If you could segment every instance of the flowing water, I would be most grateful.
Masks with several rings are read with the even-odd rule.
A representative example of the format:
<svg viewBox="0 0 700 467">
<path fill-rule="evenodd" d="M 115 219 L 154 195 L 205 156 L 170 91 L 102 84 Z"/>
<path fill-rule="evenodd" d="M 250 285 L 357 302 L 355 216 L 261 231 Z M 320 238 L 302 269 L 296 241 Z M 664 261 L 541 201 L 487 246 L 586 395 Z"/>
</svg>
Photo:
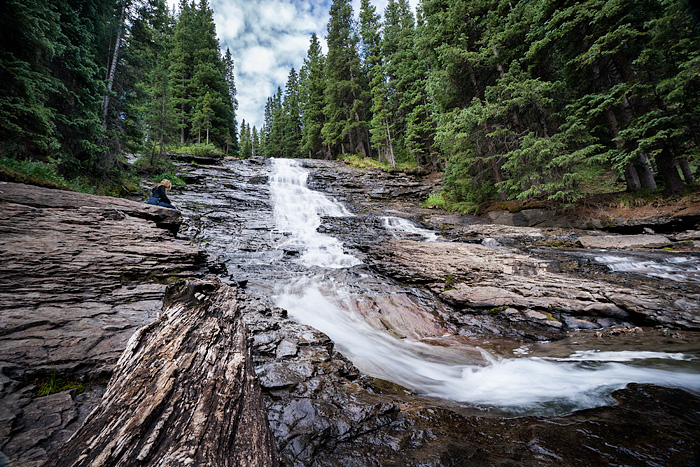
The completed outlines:
<svg viewBox="0 0 700 467">
<path fill-rule="evenodd" d="M 422 237 L 426 241 L 438 241 L 440 237 L 435 232 L 418 226 L 409 220 L 403 218 L 392 216 L 382 216 L 382 222 L 385 229 L 393 233 L 396 237 L 400 237 L 405 234 Z"/>
<path fill-rule="evenodd" d="M 344 250 L 340 240 L 317 231 L 324 217 L 353 217 L 341 204 L 311 189 L 306 186 L 307 171 L 295 160 L 274 160 L 269 183 L 278 248 L 292 255 L 298 267 L 294 274 L 284 276 L 274 288 L 276 305 L 288 310 L 290 316 L 327 334 L 341 352 L 366 374 L 396 382 L 419 393 L 486 409 L 496 408 L 512 414 L 537 413 L 550 414 L 609 404 L 611 392 L 633 382 L 654 384 L 700 391 L 700 377 L 697 349 L 686 353 L 654 351 L 638 348 L 624 350 L 578 349 L 567 354 L 552 356 L 550 352 L 517 349 L 511 357 L 495 356 L 477 344 L 452 341 L 451 329 L 440 317 L 440 303 L 399 288 L 384 278 L 370 277 L 356 255 Z M 396 234 L 419 235 L 427 241 L 436 240 L 435 234 L 404 219 L 386 216 L 383 220 L 384 228 Z M 658 274 L 670 273 L 666 268 L 684 266 L 684 259 L 656 267 Z M 624 260 L 603 260 L 612 267 L 620 267 Z"/>
</svg>

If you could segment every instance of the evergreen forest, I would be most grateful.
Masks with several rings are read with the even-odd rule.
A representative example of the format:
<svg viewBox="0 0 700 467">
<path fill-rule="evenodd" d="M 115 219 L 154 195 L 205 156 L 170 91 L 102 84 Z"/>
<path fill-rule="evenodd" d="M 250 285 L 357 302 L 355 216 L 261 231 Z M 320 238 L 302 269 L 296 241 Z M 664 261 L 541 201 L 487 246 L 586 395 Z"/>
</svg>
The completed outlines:
<svg viewBox="0 0 700 467">
<path fill-rule="evenodd" d="M 327 53 L 323 53 L 319 38 L 313 35 L 301 71 L 290 70 L 286 86 L 268 99 L 261 133 L 241 133 L 241 139 L 260 141 L 255 150 L 266 156 L 324 158 L 371 157 L 392 167 L 408 163 L 435 171 L 444 171 L 444 190 L 438 202 L 471 209 L 488 200 L 536 201 L 559 206 L 571 205 L 602 183 L 616 183 L 629 192 L 681 193 L 694 185 L 700 145 L 700 21 L 694 4 L 680 0 L 588 0 L 584 1 L 452 0 L 422 0 L 415 15 L 407 0 L 390 0 L 381 15 L 369 0 L 362 0 L 358 16 L 354 14 L 350 0 L 333 0 L 327 30 Z"/>
<path fill-rule="evenodd" d="M 186 146 L 213 147 L 235 154 L 239 148 L 236 115 L 237 106 L 233 58 L 228 50 L 222 54 L 216 34 L 212 10 L 207 0 L 181 0 L 176 14 L 168 10 L 165 0 L 6 0 L 0 5 L 0 154 L 5 170 L 33 163 L 53 171 L 62 180 L 86 178 L 84 183 L 120 182 L 126 173 L 123 154 L 140 154 L 143 167 L 158 171 L 167 166 L 164 148 Z"/>
<path fill-rule="evenodd" d="M 261 129 L 237 119 L 237 95 L 232 54 L 221 50 L 208 0 L 180 0 L 179 8 L 169 11 L 164 0 L 7 0 L 0 5 L 0 156 L 2 169 L 28 163 L 42 164 L 66 179 L 117 180 L 126 169 L 124 154 L 139 154 L 141 165 L 157 172 L 167 165 L 167 151 L 215 151 L 243 158 L 252 156 L 374 160 L 388 168 L 412 166 L 415 170 L 444 173 L 444 187 L 437 204 L 469 210 L 489 200 L 533 201 L 568 207 L 602 183 L 616 184 L 631 193 L 658 192 L 677 194 L 694 187 L 700 152 L 700 15 L 691 0 L 538 0 L 421 0 L 415 13 L 407 0 L 390 0 L 381 13 L 369 0 L 361 0 L 359 13 L 354 11 L 350 0 L 332 0 L 325 39 L 312 34 L 303 66 L 290 69 L 286 84 L 267 99 Z"/>
</svg>

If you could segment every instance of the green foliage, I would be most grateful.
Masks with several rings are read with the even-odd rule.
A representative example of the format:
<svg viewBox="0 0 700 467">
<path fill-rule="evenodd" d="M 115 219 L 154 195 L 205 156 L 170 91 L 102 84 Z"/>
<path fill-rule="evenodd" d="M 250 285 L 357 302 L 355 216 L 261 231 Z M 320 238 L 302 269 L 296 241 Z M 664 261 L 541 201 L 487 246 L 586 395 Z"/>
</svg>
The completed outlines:
<svg viewBox="0 0 700 467">
<path fill-rule="evenodd" d="M 455 289 L 454 288 L 454 286 L 456 282 L 452 274 L 450 274 L 446 277 L 443 290 L 446 291 Z"/>
<path fill-rule="evenodd" d="M 165 173 L 153 174 L 148 178 L 154 182 L 159 183 L 161 180 L 166 179 L 170 181 L 174 186 L 187 186 L 187 183 L 179 176 L 169 172 L 163 172 Z"/>
<path fill-rule="evenodd" d="M 315 33 L 311 37 L 307 55 L 300 73 L 299 90 L 299 104 L 301 115 L 302 129 L 300 153 L 311 158 L 318 158 L 324 156 L 324 147 L 321 132 L 326 119 L 323 111 L 324 107 L 325 72 L 325 58 L 322 53 L 321 46 Z"/>
<path fill-rule="evenodd" d="M 444 197 L 443 193 L 436 193 L 434 192 L 429 194 L 427 200 L 420 206 L 426 208 L 433 208 L 448 209 L 448 204 Z"/>
<path fill-rule="evenodd" d="M 76 389 L 79 394 L 85 391 L 87 387 L 84 383 L 77 381 L 70 381 L 67 377 L 59 376 L 54 372 L 49 377 L 36 381 L 35 383 L 38 387 L 36 396 L 41 397 L 72 389 Z"/>
<path fill-rule="evenodd" d="M 28 160 L 18 160 L 5 157 L 0 157 L 0 180 L 31 184 L 62 189 L 70 189 L 74 190 L 78 187 L 73 185 L 61 175 L 58 174 L 57 170 L 56 161 L 46 162 L 39 162 Z"/>
</svg>

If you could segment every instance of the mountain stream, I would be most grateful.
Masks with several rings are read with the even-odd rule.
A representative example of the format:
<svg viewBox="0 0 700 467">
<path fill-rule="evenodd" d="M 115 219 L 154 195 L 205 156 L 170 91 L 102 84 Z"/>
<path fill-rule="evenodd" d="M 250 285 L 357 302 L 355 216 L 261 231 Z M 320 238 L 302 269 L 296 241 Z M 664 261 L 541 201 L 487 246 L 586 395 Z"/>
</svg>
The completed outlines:
<svg viewBox="0 0 700 467">
<path fill-rule="evenodd" d="M 356 215 L 336 200 L 307 186 L 308 170 L 295 160 L 279 159 L 264 163 L 227 162 L 227 169 L 219 172 L 200 167 L 190 174 L 192 184 L 184 192 L 183 214 L 191 220 L 188 234 L 222 257 L 233 280 L 246 284 L 251 293 L 271 297 L 275 305 L 288 311 L 291 318 L 326 333 L 338 350 L 364 374 L 394 382 L 425 396 L 503 414 L 559 414 L 612 403 L 611 393 L 633 381 L 700 392 L 700 346 L 650 348 L 637 342 L 621 347 L 597 346 L 593 340 L 525 344 L 494 339 L 474 339 L 458 334 L 448 318 L 450 310 L 429 292 L 397 283 L 365 267 L 362 252 L 348 247 L 321 227 L 325 222 L 340 219 L 352 227 Z M 401 217 L 383 215 L 375 222 L 378 237 L 419 239 L 428 242 L 442 241 L 438 234 Z M 612 268 L 630 268 L 633 262 L 602 253 L 594 259 Z M 688 280 L 697 280 L 697 262 L 690 266 L 683 259 L 675 263 L 689 268 Z M 638 267 L 653 275 L 666 274 L 664 268 Z M 196 191 L 205 189 L 211 193 L 205 202 Z"/>
</svg>

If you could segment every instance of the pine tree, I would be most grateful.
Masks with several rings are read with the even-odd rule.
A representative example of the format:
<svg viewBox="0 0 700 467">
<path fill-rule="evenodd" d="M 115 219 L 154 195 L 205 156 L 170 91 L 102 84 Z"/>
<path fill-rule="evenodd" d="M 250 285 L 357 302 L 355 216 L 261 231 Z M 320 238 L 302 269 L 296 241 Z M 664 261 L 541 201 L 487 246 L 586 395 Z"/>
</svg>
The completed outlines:
<svg viewBox="0 0 700 467">
<path fill-rule="evenodd" d="M 382 43 L 380 35 L 380 19 L 374 6 L 367 0 L 362 0 L 360 17 L 365 73 L 370 79 L 370 94 L 372 98 L 370 128 L 370 139 L 372 147 L 377 150 L 379 161 L 383 158 L 393 167 L 395 167 L 395 160 L 393 146 L 393 141 L 388 104 L 389 94 L 382 51 Z"/>
<path fill-rule="evenodd" d="M 392 127 L 394 134 L 399 136 L 399 141 L 412 155 L 418 165 L 429 165 L 436 169 L 438 168 L 437 154 L 433 147 L 435 125 L 426 90 L 427 68 L 416 46 L 415 21 L 407 0 L 390 0 L 385 13 L 385 25 L 383 47 L 383 53 L 391 98 L 388 105 L 394 120 Z"/>
<path fill-rule="evenodd" d="M 283 122 L 281 122 L 283 127 L 283 151 L 286 157 L 294 158 L 300 156 L 301 152 L 301 119 L 299 101 L 299 84 L 298 76 L 294 68 L 291 68 L 285 88 L 283 107 Z"/>
<path fill-rule="evenodd" d="M 261 152 L 259 134 L 257 128 L 254 126 L 252 130 L 252 156 L 259 156 Z"/>
<path fill-rule="evenodd" d="M 59 13 L 58 21 L 61 26 L 61 32 L 56 41 L 56 48 L 62 52 L 55 55 L 49 66 L 56 84 L 51 91 L 47 106 L 55 110 L 54 119 L 60 146 L 61 168 L 68 176 L 89 169 L 103 176 L 112 166 L 112 154 L 108 153 L 100 143 L 103 137 L 101 112 L 105 88 L 104 76 L 98 62 L 100 53 L 108 49 L 105 45 L 108 37 L 103 28 L 112 18 L 113 10 L 110 3 L 101 1 L 56 0 L 53 4 L 55 11 Z"/>
<path fill-rule="evenodd" d="M 175 104 L 178 110 L 178 127 L 180 134 L 180 144 L 184 144 L 189 137 L 190 120 L 189 115 L 192 106 L 189 97 L 190 82 L 192 78 L 193 62 L 193 52 L 190 40 L 194 33 L 194 13 L 193 8 L 187 0 L 181 0 L 179 6 L 179 14 L 173 31 L 172 46 L 169 57 L 170 63 L 170 79 Z"/>
<path fill-rule="evenodd" d="M 229 48 L 227 47 L 224 57 L 225 76 L 228 89 L 229 98 L 232 106 L 233 124 L 232 131 L 229 132 L 230 137 L 226 144 L 227 148 L 226 152 L 228 153 L 230 148 L 233 154 L 237 154 L 238 142 L 236 136 L 236 115 L 239 105 L 237 97 L 237 91 L 235 82 L 234 65 L 234 60 Z"/>
<path fill-rule="evenodd" d="M 55 110 L 47 105 L 50 90 L 57 85 L 48 65 L 54 57 L 60 53 L 60 46 L 57 42 L 60 36 L 59 14 L 51 8 L 49 3 L 38 0 L 10 0 L 0 4 L 0 80 L 3 84 L 0 88 L 0 155 L 21 158 L 32 157 L 43 159 L 47 153 L 58 149 L 59 145 L 54 122 Z"/>
<path fill-rule="evenodd" d="M 334 0 L 330 10 L 330 19 L 328 25 L 328 52 L 326 66 L 327 85 L 325 91 L 325 102 L 324 113 L 327 117 L 322 130 L 323 142 L 331 147 L 339 148 L 342 154 L 358 152 L 364 157 L 368 157 L 369 153 L 367 133 L 367 124 L 364 120 L 364 106 L 361 83 L 360 60 L 357 50 L 358 38 L 354 30 L 353 11 L 349 0 Z"/>
<path fill-rule="evenodd" d="M 241 123 L 239 142 L 240 142 L 240 158 L 245 159 L 252 157 L 253 153 L 253 144 L 252 138 L 250 132 L 250 128 L 244 119 Z"/>
<path fill-rule="evenodd" d="M 330 158 L 330 154 L 324 149 L 321 131 L 326 120 L 324 112 L 325 66 L 325 58 L 322 53 L 321 46 L 315 33 L 311 35 L 310 45 L 300 75 L 299 94 L 302 125 L 301 146 L 301 153 L 311 158 Z"/>
<path fill-rule="evenodd" d="M 158 154 L 162 159 L 164 152 L 164 146 L 175 139 L 177 128 L 177 109 L 175 108 L 169 72 L 168 52 L 172 42 L 172 20 L 169 15 L 164 0 L 158 0 L 154 3 L 150 21 L 151 25 L 152 40 L 150 50 L 150 71 L 144 79 L 145 92 L 146 96 L 141 108 L 144 118 L 143 123 L 145 127 L 146 141 L 151 152 L 151 164 L 155 166 L 155 148 L 158 147 Z"/>
</svg>

